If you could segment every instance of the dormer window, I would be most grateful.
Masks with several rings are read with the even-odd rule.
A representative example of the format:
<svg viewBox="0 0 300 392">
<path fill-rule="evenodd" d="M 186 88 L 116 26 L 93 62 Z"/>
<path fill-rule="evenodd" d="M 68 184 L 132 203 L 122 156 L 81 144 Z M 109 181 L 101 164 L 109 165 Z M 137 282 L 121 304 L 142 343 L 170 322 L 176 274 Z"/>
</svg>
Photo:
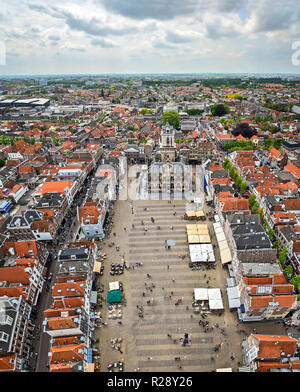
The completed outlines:
<svg viewBox="0 0 300 392">
<path fill-rule="evenodd" d="M 13 318 L 8 315 L 4 315 L 6 316 L 1 316 L 0 319 L 0 325 L 12 325 L 13 321 Z"/>
<path fill-rule="evenodd" d="M 0 333 L 0 341 L 5 342 L 7 343 L 8 341 L 9 335 L 6 333 L 2 331 Z"/>
</svg>

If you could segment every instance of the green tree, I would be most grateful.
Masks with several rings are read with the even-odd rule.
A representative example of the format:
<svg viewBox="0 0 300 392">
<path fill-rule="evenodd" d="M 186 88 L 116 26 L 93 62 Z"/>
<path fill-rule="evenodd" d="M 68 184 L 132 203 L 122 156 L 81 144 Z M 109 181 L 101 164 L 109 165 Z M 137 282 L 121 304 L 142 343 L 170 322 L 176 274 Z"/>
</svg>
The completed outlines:
<svg viewBox="0 0 300 392">
<path fill-rule="evenodd" d="M 270 229 L 267 233 L 271 241 L 273 241 L 275 236 L 275 234 L 273 229 Z"/>
<path fill-rule="evenodd" d="M 275 234 L 273 229 L 270 229 L 267 234 L 268 234 L 269 237 L 271 241 L 273 241 L 275 236 Z"/>
<path fill-rule="evenodd" d="M 211 106 L 211 112 L 213 116 L 217 116 L 219 117 L 224 116 L 224 115 L 229 113 L 230 111 L 229 107 L 227 105 L 219 104 L 215 104 Z"/>
<path fill-rule="evenodd" d="M 242 178 L 238 175 L 235 181 L 236 184 L 239 188 L 242 182 Z"/>
<path fill-rule="evenodd" d="M 288 248 L 286 247 L 283 249 L 282 250 L 279 255 L 279 260 L 282 264 L 283 263 L 285 262 L 287 258 L 287 254 Z"/>
<path fill-rule="evenodd" d="M 256 200 L 252 207 L 252 211 L 254 214 L 257 210 L 258 212 L 259 206 L 259 204 Z"/>
<path fill-rule="evenodd" d="M 6 161 L 5 159 L 1 158 L 0 159 L 0 167 L 3 167 L 5 165 Z"/>
<path fill-rule="evenodd" d="M 233 166 L 232 165 L 229 169 L 229 174 L 232 179 L 233 179 L 234 176 L 236 171 L 235 170 Z"/>
<path fill-rule="evenodd" d="M 259 211 L 260 219 L 261 223 L 264 224 L 264 215 L 262 209 Z"/>
<path fill-rule="evenodd" d="M 295 292 L 298 293 L 299 293 L 300 289 L 300 275 L 297 275 L 295 276 L 291 279 L 289 283 L 294 285 Z"/>
<path fill-rule="evenodd" d="M 141 114 L 145 115 L 146 114 L 152 114 L 152 111 L 151 110 L 146 108 L 143 108 L 140 110 Z"/>
<path fill-rule="evenodd" d="M 273 243 L 273 248 L 275 249 L 279 249 L 279 244 L 278 240 L 275 240 Z"/>
<path fill-rule="evenodd" d="M 289 265 L 285 267 L 283 271 L 285 276 L 287 279 L 287 280 L 291 279 L 293 272 L 293 267 L 290 265 Z"/>
<path fill-rule="evenodd" d="M 250 208 L 252 208 L 256 200 L 256 198 L 255 194 L 252 193 L 249 197 L 249 200 L 248 198 Z"/>
<path fill-rule="evenodd" d="M 162 114 L 162 122 L 164 126 L 167 122 L 174 127 L 174 128 L 179 129 L 180 125 L 180 116 L 178 112 L 171 110 Z"/>
<path fill-rule="evenodd" d="M 230 162 L 228 158 L 225 158 L 222 166 L 223 166 L 224 169 L 227 170 L 231 167 Z"/>
<path fill-rule="evenodd" d="M 188 115 L 201 115 L 204 111 L 200 109 L 194 108 L 190 109 L 187 109 L 186 112 Z"/>
<path fill-rule="evenodd" d="M 242 183 L 240 187 L 240 190 L 243 195 L 247 190 L 248 185 L 246 181 L 242 182 Z"/>
</svg>

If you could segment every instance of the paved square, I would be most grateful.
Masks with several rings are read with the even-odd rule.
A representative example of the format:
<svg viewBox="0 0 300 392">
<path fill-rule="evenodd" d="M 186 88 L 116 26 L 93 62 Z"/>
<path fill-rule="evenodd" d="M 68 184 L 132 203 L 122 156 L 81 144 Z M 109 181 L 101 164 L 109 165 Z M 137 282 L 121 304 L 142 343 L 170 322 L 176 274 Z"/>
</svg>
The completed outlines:
<svg viewBox="0 0 300 392">
<path fill-rule="evenodd" d="M 185 225 L 189 223 L 183 219 L 186 201 L 155 201 L 133 201 L 133 215 L 129 201 L 116 201 L 113 233 L 109 239 L 99 244 L 108 255 L 105 270 L 105 275 L 101 280 L 107 288 L 109 281 L 122 280 L 128 305 L 123 307 L 124 313 L 122 325 L 118 325 L 116 320 L 107 320 L 103 307 L 104 318 L 108 323 L 108 328 L 101 328 L 97 334 L 100 340 L 101 358 L 101 370 L 105 371 L 108 362 L 125 359 L 125 371 L 132 371 L 138 367 L 142 371 L 165 372 L 184 371 L 212 371 L 218 368 L 232 367 L 236 371 L 241 360 L 240 344 L 245 335 L 237 332 L 240 328 L 250 333 L 253 327 L 262 332 L 272 324 L 272 333 L 283 333 L 282 325 L 274 323 L 266 323 L 238 325 L 236 313 L 229 311 L 226 295 L 226 280 L 229 272 L 222 268 L 218 248 L 215 252 L 217 263 L 217 269 L 205 271 L 199 270 L 193 271 L 188 267 L 189 259 Z M 206 333 L 198 323 L 201 317 L 192 311 L 193 291 L 197 287 L 221 287 L 225 312 L 220 316 L 211 313 L 206 319 L 212 327 L 217 322 L 220 327 Z M 127 264 L 135 266 L 119 277 L 109 276 L 109 263 L 118 261 L 124 253 Z M 111 349 L 109 340 L 117 336 L 122 336 L 124 340 L 120 353 Z M 178 340 L 185 332 L 191 335 L 193 345 L 182 347 Z M 177 243 L 169 250 L 164 247 L 166 239 L 173 239 Z M 120 246 L 120 253 L 106 245 L 113 241 Z M 144 310 L 144 318 L 138 316 L 137 305 L 142 305 Z M 216 244 L 211 222 L 207 221 L 213 242 Z M 173 357 L 181 357 L 181 370 Z M 145 282 L 149 287 L 152 283 L 156 286 L 151 291 L 146 289 Z M 214 347 L 221 343 L 221 349 L 215 354 Z M 175 302 L 179 297 L 183 301 L 176 307 Z M 221 334 L 220 328 L 225 329 L 226 336 Z M 143 266 L 135 267 L 137 262 L 142 262 Z M 186 255 L 184 261 L 178 256 Z M 230 357 L 234 353 L 234 362 Z M 154 217 L 154 224 L 150 219 Z M 151 304 L 147 305 L 149 299 Z"/>
</svg>

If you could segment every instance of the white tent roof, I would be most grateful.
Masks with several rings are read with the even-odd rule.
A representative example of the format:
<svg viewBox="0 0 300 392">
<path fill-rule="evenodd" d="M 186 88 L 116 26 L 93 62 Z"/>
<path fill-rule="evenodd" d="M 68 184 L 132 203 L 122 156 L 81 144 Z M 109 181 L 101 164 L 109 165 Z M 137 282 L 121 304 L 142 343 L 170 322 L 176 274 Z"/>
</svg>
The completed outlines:
<svg viewBox="0 0 300 392">
<path fill-rule="evenodd" d="M 232 261 L 231 253 L 229 248 L 221 250 L 220 251 L 221 260 L 222 264 L 224 264 Z"/>
<path fill-rule="evenodd" d="M 222 233 L 216 233 L 216 237 L 218 242 L 220 242 L 226 240 L 226 238 L 224 233 L 222 230 Z"/>
<path fill-rule="evenodd" d="M 210 288 L 212 289 L 208 289 L 208 294 L 209 300 L 217 300 L 222 299 L 221 292 L 220 288 Z"/>
<path fill-rule="evenodd" d="M 117 281 L 115 282 L 110 282 L 109 285 L 109 291 L 115 290 L 119 290 L 120 288 L 119 282 Z"/>
<path fill-rule="evenodd" d="M 208 300 L 208 289 L 204 288 L 195 288 L 194 290 L 194 294 L 195 300 Z"/>
<path fill-rule="evenodd" d="M 228 249 L 228 245 L 226 240 L 222 241 L 221 241 L 218 243 L 220 251 L 224 249 Z"/>
<path fill-rule="evenodd" d="M 209 300 L 209 305 L 210 309 L 214 310 L 223 309 L 223 303 L 221 299 L 219 300 Z"/>
<path fill-rule="evenodd" d="M 229 306 L 230 309 L 235 308 L 239 308 L 241 304 L 240 299 L 238 298 L 228 298 Z"/>
<path fill-rule="evenodd" d="M 192 253 L 190 254 L 191 262 L 199 262 L 203 261 L 202 253 Z"/>
<path fill-rule="evenodd" d="M 227 292 L 228 298 L 240 298 L 240 296 L 237 286 L 233 286 L 235 287 L 229 287 L 227 288 Z"/>
<path fill-rule="evenodd" d="M 201 248 L 199 244 L 191 244 L 193 245 L 189 245 L 190 254 L 191 253 L 197 253 L 201 252 Z"/>
</svg>

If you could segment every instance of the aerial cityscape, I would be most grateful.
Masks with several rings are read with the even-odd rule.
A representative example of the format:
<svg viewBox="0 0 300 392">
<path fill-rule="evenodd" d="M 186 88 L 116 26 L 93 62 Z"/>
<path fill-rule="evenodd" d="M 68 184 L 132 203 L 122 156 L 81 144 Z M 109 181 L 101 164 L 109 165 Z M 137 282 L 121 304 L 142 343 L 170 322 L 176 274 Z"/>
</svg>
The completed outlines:
<svg viewBox="0 0 300 392">
<path fill-rule="evenodd" d="M 295 1 L 214 0 L 208 4 L 201 0 L 172 1 L 98 0 L 51 2 L 22 0 L 4 4 L 0 14 L 0 372 L 51 373 L 63 372 L 90 373 L 155 373 L 300 372 L 300 5 Z"/>
</svg>

